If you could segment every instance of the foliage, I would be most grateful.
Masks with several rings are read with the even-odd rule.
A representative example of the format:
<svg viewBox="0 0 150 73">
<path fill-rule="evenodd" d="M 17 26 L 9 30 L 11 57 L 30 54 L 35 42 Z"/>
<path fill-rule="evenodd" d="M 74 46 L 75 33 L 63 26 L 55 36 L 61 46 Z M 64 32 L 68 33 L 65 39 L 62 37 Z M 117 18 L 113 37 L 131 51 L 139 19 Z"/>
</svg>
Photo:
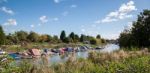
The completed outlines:
<svg viewBox="0 0 150 73">
<path fill-rule="evenodd" d="M 39 35 L 36 33 L 31 31 L 27 38 L 32 42 L 37 42 L 39 39 Z"/>
<path fill-rule="evenodd" d="M 63 30 L 60 35 L 60 40 L 63 42 L 65 42 L 66 36 L 66 34 L 64 30 Z"/>
<path fill-rule="evenodd" d="M 105 39 L 101 39 L 101 43 L 106 43 L 106 40 Z"/>
<path fill-rule="evenodd" d="M 17 65 L 15 61 L 10 57 L 7 55 L 0 57 L 0 73 L 30 73 L 32 68 L 33 68 L 32 64 L 31 64 L 26 61 L 18 62 L 20 64 Z"/>
<path fill-rule="evenodd" d="M 1 38 L 0 39 L 1 40 L 0 43 L 2 45 L 17 45 L 26 46 L 31 43 L 49 43 L 53 44 L 64 43 L 82 43 L 89 42 L 85 44 L 94 44 L 92 45 L 100 44 L 102 43 L 100 35 L 96 36 L 98 37 L 96 38 L 92 36 L 81 34 L 80 38 L 79 35 L 74 33 L 75 32 L 72 32 L 67 36 L 64 30 L 61 32 L 60 37 L 59 39 L 57 35 L 52 36 L 47 34 L 39 34 L 35 32 L 32 31 L 29 33 L 25 31 L 17 31 L 14 33 L 9 33 L 5 38 L 5 35 L 2 29 L 2 28 L 1 26 L 1 30 L 2 32 L 0 34 Z"/>
<path fill-rule="evenodd" d="M 27 39 L 28 33 L 24 31 L 20 30 L 22 31 L 19 31 L 15 32 L 17 38 L 21 41 L 27 41 Z"/>
<path fill-rule="evenodd" d="M 94 44 L 93 45 L 97 44 L 97 40 L 93 38 L 93 39 L 90 40 L 90 44 Z"/>
<path fill-rule="evenodd" d="M 81 33 L 80 42 L 82 42 L 86 41 L 86 36 L 82 34 Z"/>
<path fill-rule="evenodd" d="M 97 39 L 101 39 L 101 36 L 99 35 L 96 36 Z"/>
<path fill-rule="evenodd" d="M 131 30 L 124 29 L 126 30 L 120 34 L 119 41 L 119 45 L 122 47 L 130 47 L 134 46 L 139 47 L 149 47 L 150 45 L 150 10 L 145 10 L 141 13 L 140 14 L 139 16 L 138 14 L 137 22 L 136 20 L 133 24 L 133 26 Z"/>
<path fill-rule="evenodd" d="M 131 30 L 133 37 L 134 35 L 135 41 L 137 46 L 143 46 L 141 47 L 146 46 L 146 47 L 150 46 L 150 10 L 144 10 L 142 14 L 141 12 L 139 16 L 138 14 L 138 18 L 136 22 L 132 24 L 134 25 L 133 26 L 132 31 Z"/>
<path fill-rule="evenodd" d="M 105 53 L 91 52 L 89 53 L 89 57 L 86 59 L 81 59 L 83 58 L 77 59 L 76 58 L 71 56 L 67 61 L 63 63 L 53 64 L 49 66 L 48 67 L 47 63 L 42 63 L 39 65 L 30 64 L 30 63 L 26 61 L 22 61 L 19 65 L 15 67 L 11 65 L 11 66 L 6 65 L 2 64 L 7 67 L 7 69 L 3 68 L 4 69 L 0 72 L 3 73 L 8 73 L 12 72 L 17 73 L 149 73 L 150 71 L 150 63 L 149 65 L 150 57 L 150 53 L 145 49 L 146 50 L 136 51 L 126 51 L 122 50 L 111 53 Z M 8 64 L 7 62 L 6 64 Z"/>
<path fill-rule="evenodd" d="M 5 34 L 3 30 L 2 26 L 0 26 L 0 46 L 4 44 L 5 44 Z"/>
</svg>

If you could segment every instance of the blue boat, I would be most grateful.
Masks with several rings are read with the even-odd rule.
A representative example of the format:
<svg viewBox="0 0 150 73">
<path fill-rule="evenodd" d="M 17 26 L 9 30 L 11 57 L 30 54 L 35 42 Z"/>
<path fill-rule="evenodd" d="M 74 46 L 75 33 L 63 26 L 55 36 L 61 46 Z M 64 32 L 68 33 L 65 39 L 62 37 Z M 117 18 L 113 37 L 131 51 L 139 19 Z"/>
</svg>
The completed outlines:
<svg viewBox="0 0 150 73">
<path fill-rule="evenodd" d="M 9 56 L 16 60 L 22 59 L 21 58 L 21 56 L 19 54 L 15 53 L 10 53 L 12 54 L 8 54 Z"/>
</svg>

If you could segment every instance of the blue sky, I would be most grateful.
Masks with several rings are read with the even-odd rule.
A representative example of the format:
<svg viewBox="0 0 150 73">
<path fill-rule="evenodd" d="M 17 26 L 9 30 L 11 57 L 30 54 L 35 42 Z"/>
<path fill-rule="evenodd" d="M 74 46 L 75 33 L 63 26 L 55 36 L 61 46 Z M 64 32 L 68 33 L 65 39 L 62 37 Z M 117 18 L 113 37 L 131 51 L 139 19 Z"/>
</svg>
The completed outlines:
<svg viewBox="0 0 150 73">
<path fill-rule="evenodd" d="M 132 21 L 135 21 L 137 17 L 137 13 L 138 14 L 144 10 L 142 9 L 150 9 L 150 1 L 148 0 L 0 0 L 0 25 L 2 25 L 6 33 L 11 33 L 15 31 L 23 30 L 26 31 L 33 31 L 37 32 L 41 34 L 44 34 L 59 35 L 62 30 L 65 30 L 68 35 L 72 31 L 78 34 L 85 34 L 94 36 L 100 33 L 102 37 L 111 39 L 116 38 L 119 36 L 120 32 L 122 32 L 124 28 L 131 28 Z"/>
</svg>

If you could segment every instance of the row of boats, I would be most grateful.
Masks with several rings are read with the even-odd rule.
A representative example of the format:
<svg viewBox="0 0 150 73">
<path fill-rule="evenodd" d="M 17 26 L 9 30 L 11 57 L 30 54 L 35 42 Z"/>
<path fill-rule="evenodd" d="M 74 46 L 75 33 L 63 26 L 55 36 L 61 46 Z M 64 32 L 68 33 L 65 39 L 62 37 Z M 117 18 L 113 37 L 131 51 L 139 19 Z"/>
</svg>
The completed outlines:
<svg viewBox="0 0 150 73">
<path fill-rule="evenodd" d="M 74 52 L 74 53 L 78 52 L 82 52 L 90 50 L 99 50 L 104 48 L 100 47 L 92 48 L 88 46 L 81 46 L 77 47 L 74 47 L 76 48 L 70 47 L 55 49 L 45 49 L 47 48 L 43 49 L 37 49 L 35 48 L 26 50 L 23 52 L 9 53 L 8 55 L 14 59 L 18 60 L 19 59 L 30 59 L 39 57 L 44 56 L 51 55 L 60 54 L 58 55 L 63 55 L 67 53 L 71 53 Z"/>
</svg>

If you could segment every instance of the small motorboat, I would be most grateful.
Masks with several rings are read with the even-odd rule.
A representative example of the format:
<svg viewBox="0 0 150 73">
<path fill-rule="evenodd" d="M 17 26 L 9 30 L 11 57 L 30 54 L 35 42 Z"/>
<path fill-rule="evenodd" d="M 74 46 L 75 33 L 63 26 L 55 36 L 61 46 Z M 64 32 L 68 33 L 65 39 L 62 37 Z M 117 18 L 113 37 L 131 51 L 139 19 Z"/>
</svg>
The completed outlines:
<svg viewBox="0 0 150 73">
<path fill-rule="evenodd" d="M 12 53 L 8 54 L 9 56 L 16 60 L 22 59 L 21 58 L 21 56 L 17 53 Z"/>
<path fill-rule="evenodd" d="M 94 48 L 97 50 L 104 49 L 102 47 L 98 47 Z"/>
<path fill-rule="evenodd" d="M 2 50 L 0 50 L 0 55 L 6 54 L 6 52 Z"/>
</svg>

